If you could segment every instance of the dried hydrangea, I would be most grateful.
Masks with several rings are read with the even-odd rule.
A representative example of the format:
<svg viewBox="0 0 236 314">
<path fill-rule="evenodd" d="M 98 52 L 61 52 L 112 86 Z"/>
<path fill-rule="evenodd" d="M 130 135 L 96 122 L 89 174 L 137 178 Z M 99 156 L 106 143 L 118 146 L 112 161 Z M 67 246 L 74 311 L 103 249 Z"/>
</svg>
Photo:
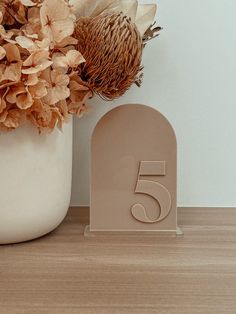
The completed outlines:
<svg viewBox="0 0 236 314">
<path fill-rule="evenodd" d="M 74 81 L 74 72 L 80 63 L 85 62 L 83 56 L 74 48 L 78 41 L 71 36 L 74 32 L 76 18 L 71 7 L 67 1 L 61 0 L 44 0 L 46 1 L 16 0 L 8 1 L 4 0 L 0 0 L 0 41 L 1 45 L 0 52 L 0 94 L 1 98 L 0 107 L 0 130 L 11 130 L 17 128 L 23 123 L 30 120 L 40 131 L 44 129 L 53 129 L 56 125 L 61 127 L 63 122 L 67 120 L 68 113 L 82 113 L 84 109 L 84 96 L 78 95 L 73 90 L 73 97 L 71 94 L 70 87 Z M 86 89 L 86 95 L 88 98 L 91 94 L 90 90 Z M 76 88 L 84 91 L 84 86 L 77 86 Z M 75 83 L 79 85 L 79 81 Z"/>
</svg>

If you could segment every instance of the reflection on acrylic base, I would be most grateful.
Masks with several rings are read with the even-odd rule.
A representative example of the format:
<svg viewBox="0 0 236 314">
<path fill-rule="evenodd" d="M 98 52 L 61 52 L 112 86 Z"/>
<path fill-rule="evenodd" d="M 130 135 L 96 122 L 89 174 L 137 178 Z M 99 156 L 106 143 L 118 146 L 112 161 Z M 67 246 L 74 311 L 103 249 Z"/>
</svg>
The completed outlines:
<svg viewBox="0 0 236 314">
<path fill-rule="evenodd" d="M 91 151 L 91 188 L 90 211 L 90 226 L 86 228 L 85 235 L 106 233 L 113 234 L 171 234 L 177 235 L 182 234 L 177 225 L 177 143 L 174 130 L 166 118 L 160 113 L 154 109 L 144 105 L 130 104 L 116 107 L 104 115 L 97 124 L 92 136 Z"/>
</svg>

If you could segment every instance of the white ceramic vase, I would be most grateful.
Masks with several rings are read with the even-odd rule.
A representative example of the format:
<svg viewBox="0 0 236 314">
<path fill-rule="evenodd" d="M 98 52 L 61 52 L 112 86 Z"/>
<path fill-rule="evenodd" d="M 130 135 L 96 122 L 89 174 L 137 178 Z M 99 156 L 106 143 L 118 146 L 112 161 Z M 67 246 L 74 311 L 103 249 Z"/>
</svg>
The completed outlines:
<svg viewBox="0 0 236 314">
<path fill-rule="evenodd" d="M 45 235 L 57 227 L 63 220 L 68 210 L 71 194 L 72 166 L 72 121 L 63 126 L 63 132 L 56 129 L 50 134 L 43 134 L 39 135 L 36 129 L 32 125 L 27 125 L 12 132 L 6 133 L 0 131 L 0 244 L 15 243 L 30 240 Z"/>
</svg>

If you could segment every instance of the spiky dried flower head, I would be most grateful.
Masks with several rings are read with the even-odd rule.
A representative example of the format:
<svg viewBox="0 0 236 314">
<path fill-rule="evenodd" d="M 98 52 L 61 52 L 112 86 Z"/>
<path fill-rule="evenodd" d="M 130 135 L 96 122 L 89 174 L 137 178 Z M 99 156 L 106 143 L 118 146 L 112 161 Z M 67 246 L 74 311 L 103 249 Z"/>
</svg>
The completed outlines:
<svg viewBox="0 0 236 314">
<path fill-rule="evenodd" d="M 80 76 L 89 88 L 95 93 L 106 99 L 111 100 L 119 97 L 127 91 L 133 83 L 140 84 L 141 71 L 142 69 L 141 63 L 143 47 L 142 38 L 135 24 L 128 17 L 121 13 L 105 13 L 92 18 L 88 17 L 83 17 L 79 18 L 76 25 L 74 37 L 78 38 L 78 49 L 87 61 L 79 67 Z"/>
</svg>

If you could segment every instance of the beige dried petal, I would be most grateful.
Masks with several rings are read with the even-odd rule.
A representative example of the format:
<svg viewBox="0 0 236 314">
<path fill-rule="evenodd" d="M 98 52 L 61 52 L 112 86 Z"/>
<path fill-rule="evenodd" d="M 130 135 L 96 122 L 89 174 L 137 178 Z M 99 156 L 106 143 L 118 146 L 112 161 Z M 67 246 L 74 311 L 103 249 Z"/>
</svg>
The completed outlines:
<svg viewBox="0 0 236 314">
<path fill-rule="evenodd" d="M 28 22 L 33 25 L 34 24 L 38 24 L 39 21 L 40 23 L 40 8 L 38 7 L 32 7 L 28 9 Z"/>
<path fill-rule="evenodd" d="M 77 17 L 94 17 L 104 13 L 118 13 L 122 12 L 126 15 L 130 17 L 133 21 L 135 20 L 138 4 L 138 0 L 85 0 L 87 1 L 81 0 L 69 0 L 70 4 L 74 6 L 75 10 L 75 13 Z"/>
<path fill-rule="evenodd" d="M 2 82 L 1 82 L 1 77 L 2 79 L 1 72 L 1 64 L 0 66 L 0 80 L 1 84 L 0 82 L 0 90 L 4 89 L 5 88 L 9 87 L 16 84 L 17 83 L 13 81 L 4 83 Z"/>
<path fill-rule="evenodd" d="M 15 1 L 15 9 L 14 7 L 15 12 L 14 19 L 15 17 L 16 21 L 22 24 L 26 24 L 27 23 L 26 14 L 26 8 L 23 4 L 22 5 L 20 1 Z"/>
<path fill-rule="evenodd" d="M 68 110 L 67 101 L 65 100 L 60 101 L 57 105 L 57 106 L 60 112 L 63 117 L 65 122 L 68 121 L 69 117 Z"/>
<path fill-rule="evenodd" d="M 28 86 L 32 86 L 37 84 L 39 80 L 37 73 L 32 73 L 34 74 L 29 74 L 26 82 L 24 83 Z"/>
<path fill-rule="evenodd" d="M 55 51 L 60 51 L 63 55 L 67 55 L 66 54 L 69 50 L 73 50 L 78 43 L 78 40 L 73 37 L 69 36 L 65 38 L 60 42 L 59 43 L 55 43 L 54 47 Z"/>
<path fill-rule="evenodd" d="M 66 54 L 65 56 L 56 56 L 53 61 L 53 66 L 54 68 L 61 67 L 67 68 L 69 67 L 74 68 L 79 66 L 80 64 L 85 62 L 85 60 L 80 52 L 76 50 L 69 50 Z"/>
<path fill-rule="evenodd" d="M 6 52 L 4 48 L 0 46 L 0 60 L 1 60 L 6 56 Z"/>
<path fill-rule="evenodd" d="M 28 32 L 24 29 L 22 29 L 23 34 L 27 37 L 31 39 L 38 39 L 38 34 L 32 34 L 26 33 Z"/>
<path fill-rule="evenodd" d="M 72 102 L 73 106 L 77 107 L 84 103 L 86 103 L 88 99 L 92 98 L 93 97 L 93 93 L 89 90 L 85 91 L 80 90 L 82 91 L 77 90 L 76 92 L 71 93 L 71 97 L 70 98 Z"/>
<path fill-rule="evenodd" d="M 19 50 L 16 45 L 12 44 L 13 43 L 8 43 L 3 46 L 3 48 L 6 52 L 6 58 L 8 62 L 8 64 L 0 64 L 0 81 L 12 81 L 17 82 L 20 80 L 21 76 L 21 69 L 22 63 L 20 54 Z"/>
<path fill-rule="evenodd" d="M 41 40 L 39 40 L 39 36 L 36 34 L 31 34 L 27 32 L 29 31 L 23 30 L 22 30 L 25 36 L 20 35 L 16 37 L 16 41 L 22 48 L 26 49 L 30 52 L 34 52 L 36 50 L 44 50 L 48 51 L 50 47 L 50 43 L 49 39 L 45 38 L 44 38 Z"/>
<path fill-rule="evenodd" d="M 52 131 L 55 127 L 60 120 L 60 123 L 58 125 L 59 129 L 63 128 L 62 127 L 63 118 L 61 116 L 59 110 L 53 110 L 52 113 L 52 117 L 50 122 L 48 126 L 49 130 L 51 130 Z"/>
<path fill-rule="evenodd" d="M 70 76 L 70 85 L 69 83 L 71 94 L 70 93 L 70 98 L 71 102 L 68 105 L 68 109 L 69 113 L 74 114 L 78 116 L 80 116 L 87 110 L 85 105 L 88 99 L 92 98 L 93 94 L 88 87 L 83 84 L 85 84 L 81 79 L 76 73 L 72 73 Z"/>
<path fill-rule="evenodd" d="M 29 67 L 31 68 L 23 69 L 22 68 L 22 73 L 25 74 L 32 74 L 37 73 L 41 71 L 42 71 L 50 66 L 53 62 L 48 60 L 44 60 L 44 61 L 35 66 Z"/>
<path fill-rule="evenodd" d="M 49 52 L 45 50 L 39 50 L 41 51 L 37 51 L 33 52 L 23 63 L 23 66 L 28 66 L 37 65 L 42 60 L 48 59 L 49 57 Z"/>
<path fill-rule="evenodd" d="M 22 3 L 18 0 L 1 0 L 1 2 L 0 2 L 3 15 L 3 23 L 8 26 L 12 26 L 17 24 L 19 22 L 20 24 L 24 24 L 27 23 L 26 16 L 26 9 Z"/>
<path fill-rule="evenodd" d="M 16 109 L 12 109 L 7 112 L 7 115 L 3 123 L 5 127 L 12 129 L 15 129 L 19 127 L 21 121 L 22 115 L 20 111 L 21 110 Z"/>
<path fill-rule="evenodd" d="M 37 84 L 29 87 L 29 91 L 33 98 L 34 99 L 41 98 L 47 95 L 47 90 L 46 86 L 44 82 L 38 82 Z"/>
<path fill-rule="evenodd" d="M 5 110 L 1 113 L 0 114 L 0 123 L 4 123 L 4 121 L 6 120 L 8 113 L 8 111 L 5 106 Z"/>
<path fill-rule="evenodd" d="M 30 0 L 20 0 L 23 5 L 26 6 L 30 6 L 28 7 L 34 6 L 37 4 L 35 3 Z"/>
<path fill-rule="evenodd" d="M 77 82 L 73 80 L 71 80 L 69 85 L 70 87 L 71 92 L 76 91 L 88 91 L 88 87 L 84 86 L 85 85 L 80 84 Z"/>
<path fill-rule="evenodd" d="M 73 37 L 69 36 L 65 38 L 61 41 L 57 43 L 56 43 L 55 47 L 58 48 L 63 48 L 67 46 L 73 46 L 77 44 L 78 42 L 78 40 Z"/>
<path fill-rule="evenodd" d="M 9 44 L 6 44 L 2 47 L 4 48 L 6 52 L 6 55 L 8 62 L 12 63 L 11 62 L 21 61 L 21 58 L 19 50 L 17 46 L 11 43 L 7 43 Z"/>
<path fill-rule="evenodd" d="M 52 126 L 52 120 L 56 122 L 55 119 L 55 114 L 54 112 L 54 117 L 53 119 L 53 114 L 51 106 L 45 103 L 38 99 L 37 98 L 34 102 L 33 106 L 27 110 L 27 119 L 29 120 L 38 128 L 39 132 L 40 132 L 45 129 L 50 128 L 51 130 Z M 57 111 L 58 115 L 60 114 L 58 109 L 56 107 L 53 111 Z"/>
<path fill-rule="evenodd" d="M 50 46 L 50 40 L 47 38 L 45 38 L 41 41 L 36 40 L 35 43 L 36 43 L 38 48 L 42 50 L 49 50 Z"/>
<path fill-rule="evenodd" d="M 15 39 L 16 42 L 23 48 L 28 49 L 26 50 L 33 49 L 35 46 L 35 44 L 32 39 L 29 38 L 25 36 L 17 36 Z"/>
<path fill-rule="evenodd" d="M 0 101 L 0 114 L 5 110 L 6 106 L 6 102 L 1 96 Z"/>
<path fill-rule="evenodd" d="M 86 94 L 86 97 L 91 98 L 93 95 L 92 91 L 90 90 L 88 86 L 86 86 L 86 83 L 82 81 L 82 80 L 75 71 L 70 74 L 70 79 L 69 86 L 71 93 L 70 98 L 72 101 L 73 102 L 82 102 Z"/>
<path fill-rule="evenodd" d="M 74 68 L 72 67 L 76 67 L 82 63 L 84 63 L 86 61 L 80 52 L 76 50 L 70 50 L 66 53 L 66 57 L 68 64 L 68 66 Z"/>
<path fill-rule="evenodd" d="M 28 91 L 25 93 L 23 93 L 18 96 L 17 95 L 16 104 L 18 107 L 19 108 L 23 110 L 30 108 L 33 104 L 33 102 L 34 102 L 32 97 L 30 93 Z"/>
<path fill-rule="evenodd" d="M 119 13 L 122 12 L 129 17 L 130 17 L 133 22 L 135 21 L 137 11 L 138 7 L 138 1 L 136 0 L 120 0 L 118 4 L 113 7 L 109 12 Z M 107 9 L 106 11 L 108 11 Z"/>
<path fill-rule="evenodd" d="M 73 114 L 80 118 L 84 116 L 83 115 L 89 112 L 89 108 L 87 107 L 85 103 L 80 104 L 72 103 L 68 105 L 69 113 L 72 114 Z"/>
<path fill-rule="evenodd" d="M 14 32 L 12 31 L 6 31 L 5 29 L 1 24 L 0 26 L 0 34 L 1 38 L 2 38 L 6 41 L 12 42 L 11 41 L 11 39 L 14 34 Z"/>
<path fill-rule="evenodd" d="M 6 96 L 6 100 L 11 104 L 15 104 L 16 102 L 17 96 L 21 94 L 26 92 L 26 90 L 24 84 L 22 82 L 18 82 L 20 83 L 14 85 L 10 87 L 8 92 Z"/>
<path fill-rule="evenodd" d="M 29 8 L 28 9 L 28 23 L 26 24 L 22 27 L 22 31 L 27 37 L 32 36 L 34 37 L 31 38 L 40 38 L 41 40 L 42 34 L 41 29 L 40 12 L 40 8 L 38 7 L 31 7 Z M 36 34 L 37 37 L 35 37 Z"/>
<path fill-rule="evenodd" d="M 53 70 L 48 69 L 44 71 L 43 72 L 41 78 L 47 81 L 49 85 L 48 89 L 46 90 L 48 91 L 47 95 L 43 98 L 45 102 L 52 105 L 57 103 L 58 101 L 67 99 L 70 95 L 70 91 L 68 87 L 69 81 L 69 76 L 61 73 L 62 72 L 57 69 Z"/>
<path fill-rule="evenodd" d="M 0 64 L 0 81 L 8 81 L 17 82 L 20 80 L 21 76 L 21 62 L 16 62 L 18 63 L 13 63 L 7 66 L 3 65 L 5 64 Z"/>
<path fill-rule="evenodd" d="M 0 24 L 4 23 L 3 22 L 3 14 L 1 10 L 0 12 Z"/>
<path fill-rule="evenodd" d="M 13 37 L 19 36 L 23 34 L 22 33 L 21 29 L 15 29 L 15 28 L 11 30 L 13 33 Z M 14 39 L 14 44 L 16 44 L 15 40 Z"/>
<path fill-rule="evenodd" d="M 65 38 L 73 34 L 74 30 L 74 23 L 75 19 L 73 15 L 71 14 L 71 10 L 64 0 L 45 0 L 40 10 L 40 16 L 43 32 L 46 37 L 50 38 L 51 41 L 57 42 L 61 42 Z"/>
<path fill-rule="evenodd" d="M 61 86 L 68 86 L 70 80 L 68 75 L 62 74 L 62 72 L 58 70 L 54 70 L 52 71 L 51 72 L 51 80 L 54 85 Z"/>
<path fill-rule="evenodd" d="M 64 86 L 55 86 L 49 89 L 48 88 L 48 93 L 44 98 L 44 100 L 48 103 L 52 104 L 52 105 L 57 103 L 58 101 L 63 100 L 69 97 L 70 93 L 70 91 L 68 87 Z"/>
<path fill-rule="evenodd" d="M 81 0 L 69 0 L 69 2 L 74 8 L 75 13 L 76 17 L 94 17 L 98 15 L 110 10 L 119 4 L 119 0 L 85 0 L 87 1 Z"/>
<path fill-rule="evenodd" d="M 5 41 L 9 43 L 16 44 L 16 41 L 8 38 L 7 37 L 3 39 L 5 40 Z"/>
<path fill-rule="evenodd" d="M 61 20 L 57 21 L 52 24 L 51 29 L 52 35 L 55 42 L 59 42 L 69 35 L 73 34 L 75 26 L 74 23 L 74 21 L 69 19 L 65 19 L 67 20 Z"/>
<path fill-rule="evenodd" d="M 138 7 L 135 23 L 142 37 L 144 34 L 153 22 L 156 14 L 157 9 L 157 5 L 155 4 L 147 4 L 143 5 L 139 5 Z"/>
<path fill-rule="evenodd" d="M 28 68 L 23 68 L 22 71 L 23 74 L 32 74 L 37 73 L 44 70 L 50 66 L 53 62 L 48 59 L 49 57 L 49 52 L 44 50 L 40 50 L 42 51 L 37 51 L 32 53 L 23 63 L 23 66 Z"/>
<path fill-rule="evenodd" d="M 48 83 L 48 86 L 51 86 L 52 84 L 51 74 L 51 70 L 52 69 L 48 68 L 43 71 L 42 72 L 40 75 L 40 79 L 43 80 Z"/>
</svg>

